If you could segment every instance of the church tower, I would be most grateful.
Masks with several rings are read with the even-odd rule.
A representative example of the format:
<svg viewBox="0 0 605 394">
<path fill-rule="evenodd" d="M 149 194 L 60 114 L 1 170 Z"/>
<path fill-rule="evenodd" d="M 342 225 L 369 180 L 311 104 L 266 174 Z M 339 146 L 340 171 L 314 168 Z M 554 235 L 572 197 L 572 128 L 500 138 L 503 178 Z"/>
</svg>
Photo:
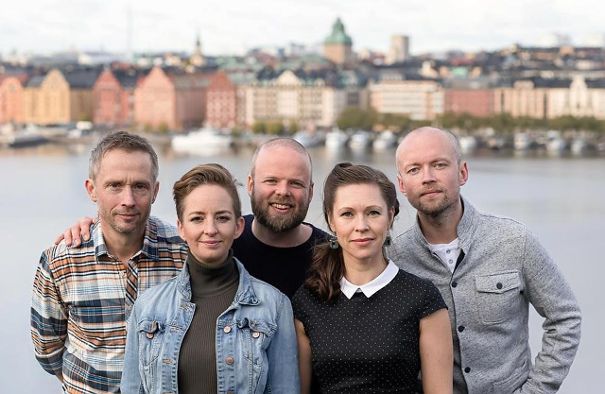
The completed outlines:
<svg viewBox="0 0 605 394">
<path fill-rule="evenodd" d="M 329 60 L 338 65 L 351 64 L 354 60 L 352 49 L 352 39 L 346 32 L 345 27 L 340 18 L 337 18 L 332 27 L 332 33 L 324 40 L 324 56 Z"/>
</svg>

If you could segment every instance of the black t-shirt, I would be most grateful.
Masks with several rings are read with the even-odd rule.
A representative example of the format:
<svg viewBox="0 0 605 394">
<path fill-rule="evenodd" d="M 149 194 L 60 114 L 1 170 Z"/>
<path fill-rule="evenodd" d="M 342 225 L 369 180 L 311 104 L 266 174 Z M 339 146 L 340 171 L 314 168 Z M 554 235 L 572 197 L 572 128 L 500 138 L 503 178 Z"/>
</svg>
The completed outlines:
<svg viewBox="0 0 605 394">
<path fill-rule="evenodd" d="M 313 247 L 317 244 L 323 242 L 328 238 L 326 233 L 308 223 L 303 223 L 313 228 L 311 236 L 306 242 L 295 247 L 283 248 L 275 247 L 264 244 L 253 235 L 252 230 L 253 215 L 245 215 L 245 227 L 241 236 L 234 240 L 233 246 L 234 254 L 242 263 L 251 275 L 272 285 L 291 298 L 304 281 L 312 260 Z"/>
<path fill-rule="evenodd" d="M 409 393 L 422 392 L 417 378 L 420 370 L 419 337 L 419 323 L 421 319 L 446 306 L 439 292 L 432 283 L 400 270 L 392 281 L 369 298 L 359 291 L 349 300 L 341 291 L 334 303 L 324 302 L 306 287 L 301 287 L 292 300 L 295 317 L 302 322 L 311 344 L 313 372 L 317 379 L 320 392 L 341 393 Z"/>
</svg>

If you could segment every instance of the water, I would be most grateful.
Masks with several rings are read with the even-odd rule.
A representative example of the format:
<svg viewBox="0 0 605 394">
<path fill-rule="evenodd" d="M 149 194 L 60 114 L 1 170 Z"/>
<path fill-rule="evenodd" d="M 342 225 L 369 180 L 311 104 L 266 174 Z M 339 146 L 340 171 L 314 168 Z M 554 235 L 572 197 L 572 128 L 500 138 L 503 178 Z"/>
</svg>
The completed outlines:
<svg viewBox="0 0 605 394">
<path fill-rule="evenodd" d="M 605 221 L 605 162 L 602 158 L 577 159 L 492 157 L 469 158 L 470 173 L 469 182 L 463 188 L 463 194 L 482 210 L 513 217 L 527 224 L 550 252 L 575 291 L 583 313 L 582 341 L 576 359 L 560 393 L 602 393 L 601 375 L 605 370 L 604 341 L 600 328 L 605 324 L 603 308 L 596 295 L 601 294 L 599 280 L 605 278 L 602 254 L 602 225 Z M 40 254 L 52 241 L 58 233 L 82 215 L 93 215 L 96 207 L 87 198 L 84 187 L 89 147 L 47 147 L 18 151 L 0 151 L 0 221 L 4 274 L 0 276 L 0 315 L 5 323 L 0 325 L 0 348 L 3 356 L 0 362 L 0 393 L 59 393 L 57 380 L 42 370 L 34 359 L 29 330 L 29 312 L 32 280 Z M 245 149 L 239 152 L 208 157 L 177 156 L 160 146 L 160 193 L 151 213 L 172 222 L 176 220 L 171 194 L 172 184 L 186 171 L 199 162 L 217 162 L 227 166 L 244 185 L 252 152 Z M 324 228 L 320 205 L 323 178 L 336 162 L 343 160 L 369 163 L 381 169 L 394 181 L 395 175 L 393 151 L 378 154 L 330 153 L 322 148 L 311 151 L 314 163 L 315 195 L 307 220 Z M 395 224 L 395 234 L 410 225 L 414 218 L 414 211 L 401 195 L 402 210 Z M 539 349 L 541 332 L 539 316 L 534 311 L 530 321 L 532 350 Z M 245 212 L 249 212 L 249 204 L 244 187 L 240 187 Z"/>
</svg>

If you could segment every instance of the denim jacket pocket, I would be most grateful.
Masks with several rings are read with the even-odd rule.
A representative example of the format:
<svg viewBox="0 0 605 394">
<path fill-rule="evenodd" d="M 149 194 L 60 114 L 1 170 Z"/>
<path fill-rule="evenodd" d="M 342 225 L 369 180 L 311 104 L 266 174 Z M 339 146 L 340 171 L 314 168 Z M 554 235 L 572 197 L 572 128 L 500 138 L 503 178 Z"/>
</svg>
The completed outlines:
<svg viewBox="0 0 605 394">
<path fill-rule="evenodd" d="M 514 317 L 518 310 L 516 306 L 516 301 L 519 296 L 521 285 L 520 273 L 516 270 L 475 276 L 475 285 L 477 293 L 477 305 L 479 309 L 479 313 L 484 324 L 498 324 Z"/>
<path fill-rule="evenodd" d="M 247 359 L 255 364 L 261 364 L 265 352 L 269 345 L 271 338 L 277 329 L 277 325 L 273 323 L 261 320 L 249 320 L 247 317 L 237 322 L 237 326 L 241 334 L 240 336 L 244 351 L 244 355 Z"/>
<path fill-rule="evenodd" d="M 146 367 L 153 363 L 158 358 L 165 328 L 165 324 L 154 320 L 143 320 L 138 324 L 139 342 L 139 359 L 142 365 Z"/>
</svg>

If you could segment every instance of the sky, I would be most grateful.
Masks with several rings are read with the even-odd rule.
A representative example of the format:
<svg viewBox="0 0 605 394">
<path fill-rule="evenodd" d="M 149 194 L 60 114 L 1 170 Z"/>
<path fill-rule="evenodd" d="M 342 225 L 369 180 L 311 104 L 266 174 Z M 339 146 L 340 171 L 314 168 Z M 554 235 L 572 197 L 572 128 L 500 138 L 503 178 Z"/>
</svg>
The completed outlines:
<svg viewBox="0 0 605 394">
<path fill-rule="evenodd" d="M 368 49 L 387 51 L 391 34 L 409 35 L 412 54 L 458 49 L 471 51 L 503 48 L 513 44 L 536 45 L 548 43 L 553 33 L 565 34 L 577 45 L 594 44 L 595 40 L 605 38 L 605 0 L 319 0 L 63 0 L 14 0 L 5 2 L 0 9 L 0 53 L 19 52 L 44 54 L 69 50 L 102 50 L 124 53 L 130 48 L 136 52 L 173 50 L 191 52 L 198 32 L 201 37 L 203 52 L 209 55 L 240 54 L 253 47 L 287 46 L 291 42 L 317 46 L 329 33 L 335 19 L 340 16 L 353 40 L 353 50 Z"/>
</svg>

